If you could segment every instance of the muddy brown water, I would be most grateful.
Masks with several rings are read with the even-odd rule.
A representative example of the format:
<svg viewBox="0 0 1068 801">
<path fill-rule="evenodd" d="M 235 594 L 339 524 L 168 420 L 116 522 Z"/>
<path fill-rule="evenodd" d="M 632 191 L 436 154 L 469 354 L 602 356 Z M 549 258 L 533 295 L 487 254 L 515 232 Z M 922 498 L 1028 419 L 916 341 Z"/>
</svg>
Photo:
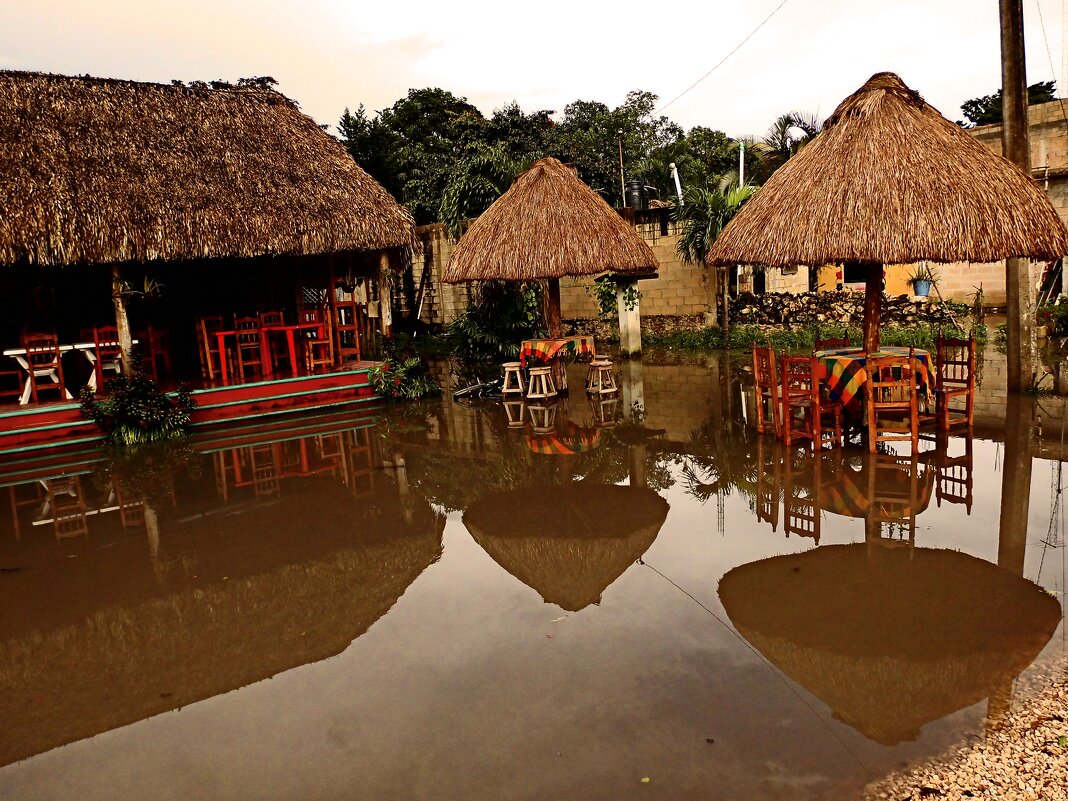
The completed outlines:
<svg viewBox="0 0 1068 801">
<path fill-rule="evenodd" d="M 49 463 L 27 459 L 0 466 L 0 797 L 14 799 L 631 799 L 848 799 L 888 771 L 983 733 L 1019 701 L 1020 678 L 1064 653 L 1063 404 L 1051 397 L 1008 406 L 1022 424 L 1007 426 L 996 365 L 987 364 L 975 438 L 954 437 L 915 462 L 851 447 L 821 458 L 793 456 L 746 425 L 753 413 L 744 368 L 720 355 L 660 355 L 621 371 L 622 398 L 600 405 L 577 393 L 548 410 L 448 401 L 333 412 L 196 436 L 190 446 L 116 464 L 95 451 Z M 581 387 L 582 368 L 571 368 L 571 387 Z"/>
</svg>

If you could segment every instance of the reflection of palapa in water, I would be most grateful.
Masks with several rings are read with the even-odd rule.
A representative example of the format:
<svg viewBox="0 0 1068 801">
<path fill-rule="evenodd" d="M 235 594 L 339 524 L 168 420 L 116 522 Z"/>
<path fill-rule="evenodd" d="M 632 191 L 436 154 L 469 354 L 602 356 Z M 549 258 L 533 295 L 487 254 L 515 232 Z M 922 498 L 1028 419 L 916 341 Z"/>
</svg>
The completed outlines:
<svg viewBox="0 0 1068 801">
<path fill-rule="evenodd" d="M 916 737 L 921 726 L 982 700 L 1027 668 L 1055 632 L 1062 612 L 1057 601 L 1036 585 L 980 559 L 954 551 L 928 549 L 870 550 L 864 545 L 838 545 L 758 561 L 730 570 L 719 583 L 719 594 L 724 607 L 738 631 L 778 668 L 830 706 L 837 718 L 886 746 Z"/>
<path fill-rule="evenodd" d="M 476 542 L 505 570 L 538 592 L 544 600 L 571 612 L 599 602 L 603 591 L 650 548 L 667 516 L 668 503 L 649 488 L 581 483 L 569 485 L 541 487 L 489 494 L 470 506 L 462 518 Z"/>
<path fill-rule="evenodd" d="M 177 570 L 158 584 L 143 555 L 143 542 L 131 543 L 130 560 L 121 561 L 121 548 L 99 550 L 62 563 L 48 580 L 56 600 L 54 608 L 39 615 L 23 603 L 0 619 L 0 714 L 7 730 L 0 749 L 1 765 L 205 699 L 342 652 L 392 607 L 418 575 L 441 555 L 444 520 L 423 503 L 406 514 L 400 498 L 367 499 L 354 519 L 352 502 L 344 488 L 326 486 L 237 514 L 198 519 L 180 531 L 163 533 L 167 552 L 193 555 L 193 572 Z M 26 589 L 26 599 L 40 598 L 40 583 Z M 68 564 L 86 562 L 79 582 Z"/>
</svg>

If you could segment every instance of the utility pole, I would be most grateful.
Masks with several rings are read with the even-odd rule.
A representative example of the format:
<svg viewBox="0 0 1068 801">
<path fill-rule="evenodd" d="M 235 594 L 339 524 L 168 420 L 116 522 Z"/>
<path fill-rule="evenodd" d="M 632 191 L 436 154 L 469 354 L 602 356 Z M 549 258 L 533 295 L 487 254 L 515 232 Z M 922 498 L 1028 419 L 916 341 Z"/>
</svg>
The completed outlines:
<svg viewBox="0 0 1068 801">
<path fill-rule="evenodd" d="M 619 128 L 618 133 L 619 159 L 621 186 L 622 207 L 626 208 L 626 199 L 625 178 L 623 152 L 623 130 Z"/>
<path fill-rule="evenodd" d="M 1022 0 L 999 0 L 1001 33 L 1003 118 L 1002 137 L 1003 155 L 1030 175 L 1030 154 L 1029 147 Z M 1010 392 L 1030 388 L 1036 373 L 1035 340 L 1035 311 L 1028 259 L 1009 257 L 1006 261 L 1007 348 L 1007 379 Z"/>
</svg>

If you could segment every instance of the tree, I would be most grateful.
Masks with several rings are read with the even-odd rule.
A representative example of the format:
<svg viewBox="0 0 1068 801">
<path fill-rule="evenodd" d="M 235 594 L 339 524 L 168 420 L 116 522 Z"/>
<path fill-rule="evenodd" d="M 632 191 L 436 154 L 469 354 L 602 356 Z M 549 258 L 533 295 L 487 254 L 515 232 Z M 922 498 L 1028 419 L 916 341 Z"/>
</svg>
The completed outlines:
<svg viewBox="0 0 1068 801">
<path fill-rule="evenodd" d="M 782 115 L 777 118 L 761 141 L 754 143 L 753 149 L 757 159 L 757 171 L 753 179 L 758 183 L 763 184 L 770 175 L 801 149 L 804 145 L 818 134 L 822 124 L 815 115 L 794 111 Z"/>
<path fill-rule="evenodd" d="M 961 109 L 968 122 L 958 121 L 958 125 L 962 127 L 972 127 L 991 124 L 1001 124 L 1003 115 L 1002 96 L 1002 90 L 1000 89 L 995 93 L 966 101 L 961 105 Z M 1034 83 L 1028 87 L 1028 105 L 1032 105 L 1049 102 L 1055 99 L 1055 80 Z"/>
<path fill-rule="evenodd" d="M 462 233 L 461 225 L 464 220 L 476 217 L 484 211 L 510 187 L 515 178 L 529 166 L 528 162 L 512 158 L 508 153 L 505 142 L 482 150 L 471 156 L 457 160 L 448 172 L 439 210 L 438 218 L 446 227 L 452 237 L 457 240 Z"/>
</svg>

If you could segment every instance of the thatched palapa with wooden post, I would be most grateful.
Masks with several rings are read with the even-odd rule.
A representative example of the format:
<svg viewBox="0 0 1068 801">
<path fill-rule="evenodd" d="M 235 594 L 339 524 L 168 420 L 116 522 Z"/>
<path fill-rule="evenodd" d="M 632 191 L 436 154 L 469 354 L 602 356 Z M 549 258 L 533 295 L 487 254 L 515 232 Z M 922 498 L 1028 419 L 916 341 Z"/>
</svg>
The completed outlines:
<svg viewBox="0 0 1068 801">
<path fill-rule="evenodd" d="M 474 221 L 457 245 L 444 272 L 444 281 L 451 283 L 481 280 L 548 281 L 547 325 L 551 337 L 561 336 L 559 279 L 563 277 L 600 275 L 606 272 L 623 275 L 648 275 L 654 273 L 658 264 L 652 250 L 636 231 L 570 168 L 554 158 L 545 157 L 519 176 L 508 190 Z"/>
<path fill-rule="evenodd" d="M 709 265 L 752 264 L 770 267 L 811 266 L 850 262 L 868 265 L 865 316 L 865 348 L 877 351 L 883 265 L 918 262 L 990 262 L 1012 257 L 1055 259 L 1068 253 L 1068 233 L 1043 189 L 1015 165 L 990 151 L 924 101 L 894 73 L 876 73 L 860 89 L 845 99 L 826 121 L 820 134 L 777 171 L 724 229 L 708 252 Z"/>
<path fill-rule="evenodd" d="M 414 242 L 414 218 L 294 102 L 259 80 L 236 86 L 183 86 L 0 70 L 0 265 L 114 265 L 116 283 L 122 283 L 118 265 L 133 262 L 170 262 L 277 255 L 302 256 L 411 247 Z"/>
</svg>

